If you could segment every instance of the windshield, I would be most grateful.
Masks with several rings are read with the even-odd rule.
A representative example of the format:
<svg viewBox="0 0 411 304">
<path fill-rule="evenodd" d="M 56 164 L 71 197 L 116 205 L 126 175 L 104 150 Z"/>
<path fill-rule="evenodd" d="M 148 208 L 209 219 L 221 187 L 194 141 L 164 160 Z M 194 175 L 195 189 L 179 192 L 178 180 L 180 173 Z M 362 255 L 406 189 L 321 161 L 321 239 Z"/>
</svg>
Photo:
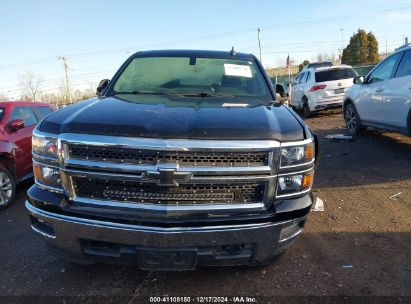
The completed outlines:
<svg viewBox="0 0 411 304">
<path fill-rule="evenodd" d="M 267 100 L 272 100 L 264 79 L 262 74 L 254 61 L 248 60 L 212 58 L 180 57 L 137 57 L 132 60 L 118 78 L 114 85 L 114 93 L 169 94 L 175 94 L 206 97 L 221 96 L 255 97 Z"/>
<path fill-rule="evenodd" d="M 315 73 L 316 82 L 323 82 L 332 81 L 336 80 L 353 78 L 359 75 L 351 68 L 346 68 L 342 69 L 338 68 L 340 69 L 332 69 L 324 71 L 320 71 Z"/>
</svg>

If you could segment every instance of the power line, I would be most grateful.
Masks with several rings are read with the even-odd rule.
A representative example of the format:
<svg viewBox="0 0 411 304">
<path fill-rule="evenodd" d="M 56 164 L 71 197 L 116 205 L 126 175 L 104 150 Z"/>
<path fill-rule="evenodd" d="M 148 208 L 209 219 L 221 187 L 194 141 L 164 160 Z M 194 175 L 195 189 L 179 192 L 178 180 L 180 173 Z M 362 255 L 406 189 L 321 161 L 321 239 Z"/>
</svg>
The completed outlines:
<svg viewBox="0 0 411 304">
<path fill-rule="evenodd" d="M 76 57 L 89 56 L 108 53 L 130 51 L 139 48 L 144 48 L 161 46 L 171 44 L 178 44 L 188 42 L 201 41 L 219 37 L 231 36 L 237 34 L 253 30 L 256 28 L 246 28 L 238 30 L 226 32 L 211 34 L 179 40 L 136 46 L 114 49 L 102 50 L 78 53 L 67 55 L 64 57 Z M 386 14 L 397 11 L 402 11 L 411 8 L 411 6 L 404 6 L 404 7 L 360 14 L 340 16 L 318 19 L 314 19 L 305 21 L 279 24 L 273 24 L 261 27 L 265 29 L 276 28 L 280 27 L 280 28 L 296 26 L 301 26 L 309 24 L 325 23 L 330 22 L 335 22 L 342 19 L 355 19 L 376 16 L 374 15 Z M 0 65 L 0 69 L 11 67 L 18 65 L 25 65 L 47 61 L 54 59 L 56 57 L 49 57 L 28 61 L 8 64 L 6 65 Z"/>
<path fill-rule="evenodd" d="M 62 60 L 63 68 L 64 68 L 66 81 L 68 97 L 69 97 L 69 102 L 72 103 L 72 97 L 70 87 L 68 75 L 68 70 L 69 70 L 67 58 L 65 57 L 58 57 L 58 59 Z M 58 104 L 57 105 L 58 107 Z"/>
</svg>

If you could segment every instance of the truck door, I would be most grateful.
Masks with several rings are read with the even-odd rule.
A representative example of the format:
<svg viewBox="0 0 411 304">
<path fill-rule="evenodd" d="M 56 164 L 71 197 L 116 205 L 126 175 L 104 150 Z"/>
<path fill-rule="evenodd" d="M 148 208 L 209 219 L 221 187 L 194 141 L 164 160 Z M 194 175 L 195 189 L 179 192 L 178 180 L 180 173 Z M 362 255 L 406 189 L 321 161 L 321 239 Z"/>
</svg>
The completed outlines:
<svg viewBox="0 0 411 304">
<path fill-rule="evenodd" d="M 391 126 L 401 129 L 405 129 L 407 126 L 407 119 L 411 106 L 411 50 L 408 50 L 403 56 L 400 62 L 397 70 L 393 78 L 387 80 L 383 95 L 383 99 L 384 123 Z"/>
<path fill-rule="evenodd" d="M 365 121 L 380 123 L 384 123 L 383 94 L 388 81 L 393 75 L 399 60 L 403 53 L 396 53 L 383 61 L 368 75 L 365 82 L 362 86 L 359 95 L 359 101 L 356 105 L 357 110 L 361 119 Z"/>
</svg>

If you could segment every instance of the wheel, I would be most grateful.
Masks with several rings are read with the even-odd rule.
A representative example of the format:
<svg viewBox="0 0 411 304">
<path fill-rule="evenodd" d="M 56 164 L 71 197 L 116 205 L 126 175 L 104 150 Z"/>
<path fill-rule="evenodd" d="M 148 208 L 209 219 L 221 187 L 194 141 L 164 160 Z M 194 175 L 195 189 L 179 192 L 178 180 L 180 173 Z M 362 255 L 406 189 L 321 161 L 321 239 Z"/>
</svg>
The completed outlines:
<svg viewBox="0 0 411 304">
<path fill-rule="evenodd" d="M 308 105 L 308 99 L 305 97 L 304 96 L 303 103 L 303 112 L 304 118 L 308 118 L 311 117 L 312 113 L 310 110 L 310 109 Z"/>
<path fill-rule="evenodd" d="M 16 192 L 16 187 L 15 182 L 13 177 L 7 169 L 0 165 L 0 210 L 6 208 L 10 206 L 14 200 Z"/>
<path fill-rule="evenodd" d="M 361 133 L 360 132 L 364 130 L 364 127 L 361 126 L 359 117 L 357 112 L 353 104 L 349 103 L 346 107 L 344 111 L 344 118 L 348 132 L 353 136 L 357 136 Z"/>
</svg>

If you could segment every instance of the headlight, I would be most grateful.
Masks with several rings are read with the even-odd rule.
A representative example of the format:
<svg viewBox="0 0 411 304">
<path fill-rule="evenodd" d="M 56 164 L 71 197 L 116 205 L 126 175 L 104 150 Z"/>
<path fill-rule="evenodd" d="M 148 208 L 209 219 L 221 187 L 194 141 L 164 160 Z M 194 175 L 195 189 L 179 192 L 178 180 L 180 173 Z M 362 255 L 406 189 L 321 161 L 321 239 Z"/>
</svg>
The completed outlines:
<svg viewBox="0 0 411 304">
<path fill-rule="evenodd" d="M 53 167 L 44 165 L 37 163 L 33 163 L 33 170 L 36 184 L 40 186 L 44 186 L 49 187 L 56 190 L 62 190 L 60 169 L 57 167 Z"/>
<path fill-rule="evenodd" d="M 32 141 L 32 147 L 33 155 L 45 158 L 49 158 L 57 160 L 58 157 L 58 153 L 57 138 L 40 135 L 35 132 L 33 132 Z"/>
<path fill-rule="evenodd" d="M 314 143 L 312 142 L 306 145 L 292 146 L 281 147 L 281 160 L 280 167 L 282 168 L 290 166 L 296 166 L 312 162 L 314 159 Z"/>
<path fill-rule="evenodd" d="M 314 173 L 315 172 L 311 171 L 306 173 L 289 175 L 285 176 L 281 176 L 278 178 L 277 193 L 277 197 L 285 196 L 302 193 L 309 190 L 313 183 Z"/>
</svg>

